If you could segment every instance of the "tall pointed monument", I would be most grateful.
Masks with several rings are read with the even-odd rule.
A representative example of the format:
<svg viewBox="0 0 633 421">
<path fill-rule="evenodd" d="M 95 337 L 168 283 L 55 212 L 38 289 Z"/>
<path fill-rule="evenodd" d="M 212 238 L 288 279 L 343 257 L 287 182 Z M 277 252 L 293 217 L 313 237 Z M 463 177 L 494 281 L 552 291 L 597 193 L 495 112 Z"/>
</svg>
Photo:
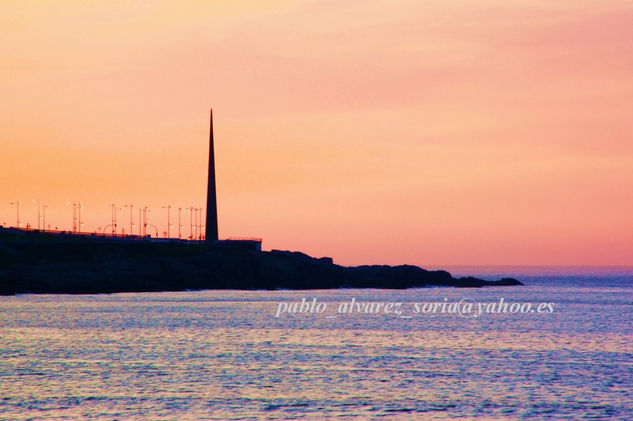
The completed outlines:
<svg viewBox="0 0 633 421">
<path fill-rule="evenodd" d="M 207 194 L 206 217 L 205 240 L 207 242 L 214 242 L 219 239 L 218 230 L 217 204 L 216 193 L 215 173 L 214 152 L 213 114 L 212 109 L 211 108 L 210 113 L 209 153 L 208 170 L 208 185 Z"/>
</svg>

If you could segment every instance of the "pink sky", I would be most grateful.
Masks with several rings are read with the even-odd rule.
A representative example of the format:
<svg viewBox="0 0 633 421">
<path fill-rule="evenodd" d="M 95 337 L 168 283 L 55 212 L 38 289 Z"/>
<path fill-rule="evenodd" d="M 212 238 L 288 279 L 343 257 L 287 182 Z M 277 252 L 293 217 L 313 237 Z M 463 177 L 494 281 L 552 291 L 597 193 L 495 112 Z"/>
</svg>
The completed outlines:
<svg viewBox="0 0 633 421">
<path fill-rule="evenodd" d="M 307 0 L 249 1 L 51 1 L 10 0 L 0 3 L 0 200 L 0 221 L 15 226 L 15 200 L 22 200 L 22 222 L 38 223 L 33 198 L 48 204 L 47 223 L 69 229 L 72 222 L 71 200 L 84 202 L 85 229 L 91 231 L 110 223 L 109 203 L 151 206 L 153 223 L 166 226 L 165 204 L 175 207 L 205 206 L 208 108 L 214 107 L 220 236 L 263 236 L 265 248 L 300 250 L 344 264 L 376 263 L 433 265 L 452 264 L 633 264 L 633 4 L 629 1 L 443 1 L 376 0 L 354 1 Z M 129 227 L 129 213 L 121 212 L 120 224 Z"/>
</svg>

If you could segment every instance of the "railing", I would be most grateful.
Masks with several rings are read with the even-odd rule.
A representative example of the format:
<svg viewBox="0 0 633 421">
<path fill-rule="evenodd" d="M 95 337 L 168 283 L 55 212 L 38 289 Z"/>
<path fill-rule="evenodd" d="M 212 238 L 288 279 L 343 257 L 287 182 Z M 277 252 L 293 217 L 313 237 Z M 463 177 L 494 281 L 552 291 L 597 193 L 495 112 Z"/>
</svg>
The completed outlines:
<svg viewBox="0 0 633 421">
<path fill-rule="evenodd" d="M 0 226 L 0 228 L 8 230 L 14 230 L 26 232 L 30 232 L 68 236 L 108 238 L 135 239 L 170 240 L 188 242 L 204 242 L 204 236 L 201 240 L 195 239 L 179 239 L 175 237 L 167 238 L 153 238 L 149 235 L 145 236 L 124 234 L 113 234 L 110 232 L 74 232 L 70 230 L 41 229 L 33 228 Z M 228 237 L 219 241 L 244 241 L 261 243 L 264 239 L 256 237 Z"/>
<path fill-rule="evenodd" d="M 262 238 L 252 237 L 228 237 L 230 238 L 226 238 L 225 241 L 245 241 L 262 242 Z"/>
<path fill-rule="evenodd" d="M 97 232 L 89 232 L 85 231 L 79 232 L 74 232 L 70 230 L 48 229 L 43 229 L 20 227 L 14 227 L 0 226 L 0 228 L 8 230 L 15 230 L 25 232 L 29 232 L 46 234 L 63 235 L 70 236 L 93 237 L 123 238 L 138 239 L 146 238 L 150 238 L 149 235 L 145 237 L 137 235 L 121 234 L 113 234 L 110 232 L 103 233 Z"/>
</svg>

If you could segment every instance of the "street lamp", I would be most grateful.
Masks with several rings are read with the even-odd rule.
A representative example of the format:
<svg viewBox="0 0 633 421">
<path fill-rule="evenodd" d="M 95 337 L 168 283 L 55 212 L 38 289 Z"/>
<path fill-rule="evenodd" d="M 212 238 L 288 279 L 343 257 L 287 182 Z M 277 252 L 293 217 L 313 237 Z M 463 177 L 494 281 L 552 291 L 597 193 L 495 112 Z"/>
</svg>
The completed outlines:
<svg viewBox="0 0 633 421">
<path fill-rule="evenodd" d="M 193 210 L 194 210 L 193 206 L 189 207 L 184 209 L 186 209 L 190 210 L 190 235 L 189 239 L 192 240 L 194 239 L 193 234 Z"/>
<path fill-rule="evenodd" d="M 72 204 L 73 208 L 73 222 L 72 233 L 74 233 L 81 229 L 79 228 L 80 222 L 77 221 L 77 210 L 78 206 L 81 206 L 81 203 L 71 202 L 66 202 L 67 206 Z M 79 221 L 80 219 L 80 210 L 79 212 Z"/>
<path fill-rule="evenodd" d="M 15 201 L 17 202 L 10 202 L 11 205 L 16 205 L 17 213 L 17 226 L 19 229 L 20 225 L 20 214 L 19 210 L 21 202 L 19 201 Z"/>
<path fill-rule="evenodd" d="M 151 208 L 150 210 L 146 205 L 143 209 L 143 235 L 146 236 L 147 236 L 147 226 L 149 225 L 147 222 L 148 218 L 146 213 L 151 212 Z"/>
<path fill-rule="evenodd" d="M 171 205 L 165 205 L 167 206 L 162 206 L 162 208 L 167 209 L 167 238 L 170 238 L 170 230 L 171 226 L 170 219 L 170 213 Z"/>
<path fill-rule="evenodd" d="M 112 235 L 116 237 L 117 223 L 117 211 L 122 209 L 121 208 L 117 208 L 114 203 L 111 204 L 107 206 L 112 208 Z"/>
<path fill-rule="evenodd" d="M 40 230 L 41 215 L 40 210 L 40 203 L 39 199 L 32 199 L 32 203 L 36 203 L 37 207 L 38 214 L 37 225 L 37 229 Z"/>
<path fill-rule="evenodd" d="M 192 239 L 197 240 L 198 234 L 198 208 L 194 208 L 194 234 Z"/>
<path fill-rule="evenodd" d="M 82 228 L 83 224 L 81 220 L 81 209 L 83 208 L 83 204 L 80 202 L 77 203 L 78 213 L 78 225 L 77 229 L 78 233 L 81 233 Z"/>
<path fill-rule="evenodd" d="M 202 228 L 202 222 L 203 218 L 202 217 L 202 212 L 203 208 L 199 208 L 199 212 L 198 217 L 199 215 L 198 232 L 198 240 L 201 240 L 203 231 Z"/>
<path fill-rule="evenodd" d="M 130 209 L 130 229 L 129 234 L 130 236 L 133 235 L 133 225 L 134 227 L 133 220 L 133 204 L 128 204 L 130 205 L 124 205 L 125 208 L 129 207 Z"/>
<path fill-rule="evenodd" d="M 49 206 L 44 204 L 42 207 L 42 211 L 43 227 L 44 231 L 46 231 L 46 208 Z"/>
</svg>

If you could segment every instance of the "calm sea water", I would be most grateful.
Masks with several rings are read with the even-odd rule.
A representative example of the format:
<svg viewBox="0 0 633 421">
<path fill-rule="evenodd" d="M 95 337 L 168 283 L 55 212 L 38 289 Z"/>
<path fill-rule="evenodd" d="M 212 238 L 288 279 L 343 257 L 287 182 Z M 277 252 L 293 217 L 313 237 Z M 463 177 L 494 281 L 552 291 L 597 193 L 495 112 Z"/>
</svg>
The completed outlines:
<svg viewBox="0 0 633 421">
<path fill-rule="evenodd" d="M 71 296 L 33 295 L 0 298 L 0 419 L 273 419 L 399 419 L 458 418 L 507 419 L 633 419 L 633 268 L 449 268 L 453 273 L 478 275 L 492 279 L 513 274 L 527 286 L 473 289 L 428 288 L 402 291 L 380 290 L 288 291 L 218 291 Z M 315 305 L 312 312 L 276 314 L 304 298 Z M 518 311 L 493 312 L 501 298 Z M 485 310 L 476 317 L 466 311 L 468 303 Z M 462 314 L 448 311 L 451 303 L 461 303 Z M 322 313 L 315 313 L 319 302 L 328 306 Z"/>
</svg>

